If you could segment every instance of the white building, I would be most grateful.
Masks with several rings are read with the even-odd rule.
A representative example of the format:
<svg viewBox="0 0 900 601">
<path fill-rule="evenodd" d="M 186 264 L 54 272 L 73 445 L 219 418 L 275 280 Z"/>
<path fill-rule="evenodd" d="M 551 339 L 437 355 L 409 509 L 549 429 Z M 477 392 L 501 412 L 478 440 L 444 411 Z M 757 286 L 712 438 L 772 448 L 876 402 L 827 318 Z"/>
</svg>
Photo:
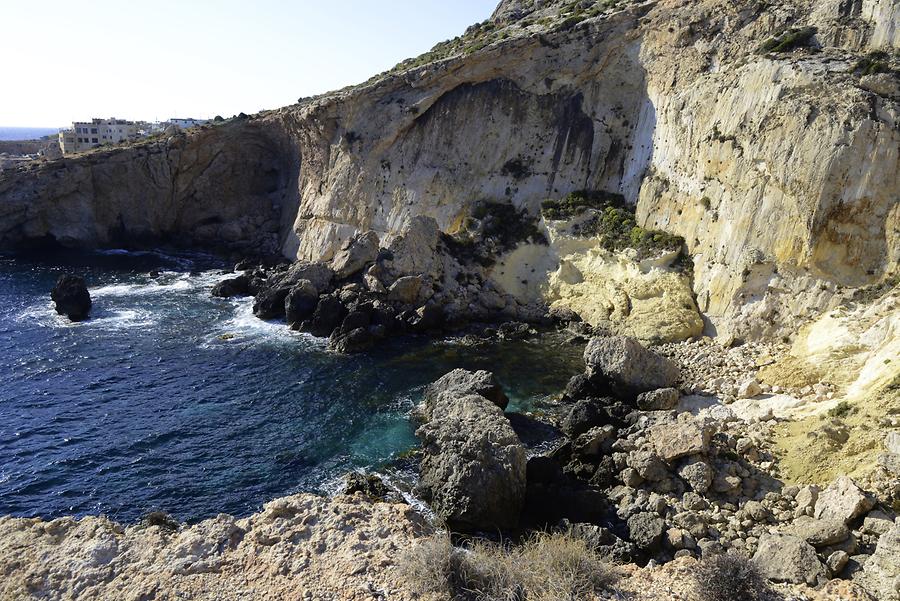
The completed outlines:
<svg viewBox="0 0 900 601">
<path fill-rule="evenodd" d="M 78 152 L 104 145 L 116 144 L 139 137 L 139 125 L 133 122 L 115 118 L 105 119 L 94 118 L 89 122 L 74 122 L 72 128 L 67 130 L 61 130 L 58 135 L 60 148 L 64 155 L 74 152 Z"/>
<path fill-rule="evenodd" d="M 182 129 L 188 129 L 200 125 L 205 124 L 208 120 L 203 119 L 189 118 L 170 118 L 168 122 L 169 123 L 178 127 Z"/>
</svg>

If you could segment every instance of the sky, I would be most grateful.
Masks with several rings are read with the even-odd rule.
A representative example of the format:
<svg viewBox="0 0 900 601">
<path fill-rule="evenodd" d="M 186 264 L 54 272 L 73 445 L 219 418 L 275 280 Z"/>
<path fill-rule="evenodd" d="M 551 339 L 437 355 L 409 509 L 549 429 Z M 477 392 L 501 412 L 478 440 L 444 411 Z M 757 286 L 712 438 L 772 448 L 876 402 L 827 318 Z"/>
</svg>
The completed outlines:
<svg viewBox="0 0 900 601">
<path fill-rule="evenodd" d="M 361 82 L 403 60 L 429 50 L 436 43 L 463 33 L 467 26 L 490 17 L 497 0 L 216 0 L 0 0 L 0 58 L 3 64 L 0 91 L 0 126 L 59 127 L 98 116 L 154 121 L 177 117 L 207 118 L 255 112 L 294 103 L 297 99 Z"/>
</svg>

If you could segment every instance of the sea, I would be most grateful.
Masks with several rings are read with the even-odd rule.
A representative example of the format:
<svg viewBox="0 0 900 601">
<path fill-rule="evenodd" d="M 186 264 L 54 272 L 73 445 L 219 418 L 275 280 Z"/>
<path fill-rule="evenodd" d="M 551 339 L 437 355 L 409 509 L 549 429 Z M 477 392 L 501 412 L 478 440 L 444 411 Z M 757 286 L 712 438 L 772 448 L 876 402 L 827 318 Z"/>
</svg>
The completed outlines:
<svg viewBox="0 0 900 601">
<path fill-rule="evenodd" d="M 31 140 L 38 139 L 48 135 L 54 135 L 58 133 L 59 128 L 35 127 L 8 127 L 0 126 L 0 141 L 8 141 Z"/>
<path fill-rule="evenodd" d="M 0 515 L 54 517 L 69 515 L 101 514 L 131 524 L 152 511 L 163 511 L 189 523 L 224 512 L 242 517 L 259 510 L 264 501 L 298 492 L 333 493 L 344 474 L 352 470 L 374 471 L 407 486 L 416 477 L 406 458 L 417 445 L 410 411 L 421 399 L 426 385 L 455 367 L 493 370 L 518 411 L 545 407 L 571 376 L 583 370 L 579 349 L 562 341 L 494 342 L 471 346 L 456 338 L 439 341 L 411 338 L 388 342 L 372 353 L 344 356 L 328 351 L 325 340 L 289 330 L 284 323 L 259 320 L 252 314 L 252 298 L 214 299 L 210 289 L 224 277 L 225 263 L 211 255 L 165 251 L 109 251 L 0 254 Z M 89 320 L 74 324 L 54 312 L 49 293 L 56 279 L 66 272 L 85 276 L 94 303 Z"/>
</svg>

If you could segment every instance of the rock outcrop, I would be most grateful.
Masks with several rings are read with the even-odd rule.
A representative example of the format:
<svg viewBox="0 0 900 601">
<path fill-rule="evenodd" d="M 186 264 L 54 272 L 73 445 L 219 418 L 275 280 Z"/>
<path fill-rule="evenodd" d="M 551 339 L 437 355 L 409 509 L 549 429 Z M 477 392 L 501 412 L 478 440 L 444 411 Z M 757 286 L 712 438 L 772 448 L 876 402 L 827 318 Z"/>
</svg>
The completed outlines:
<svg viewBox="0 0 900 601">
<path fill-rule="evenodd" d="M 256 252 L 279 252 L 292 259 L 332 261 L 342 274 L 366 265 L 373 235 L 386 246 L 420 215 L 431 216 L 442 233 L 463 231 L 480 201 L 487 199 L 519 209 L 540 220 L 540 203 L 583 188 L 618 193 L 637 210 L 637 225 L 682 236 L 693 274 L 673 270 L 670 259 L 632 261 L 602 254 L 602 236 L 550 235 L 526 248 L 498 248 L 484 283 L 527 304 L 535 297 L 575 309 L 596 324 L 610 322 L 619 333 L 671 341 L 705 331 L 739 339 L 795 333 L 796 324 L 838 304 L 853 288 L 877 284 L 896 275 L 900 248 L 898 229 L 898 98 L 895 91 L 896 5 L 890 0 L 868 0 L 855 4 L 798 0 L 774 4 L 681 0 L 673 2 L 572 3 L 552 2 L 503 8 L 492 20 L 364 84 L 270 112 L 116 150 L 101 150 L 0 175 L 0 247 L 55 243 L 89 246 L 167 241 Z M 791 47 L 777 44 L 784 29 L 815 27 Z M 424 273 L 429 265 L 396 265 L 389 278 Z M 419 240 L 427 263 L 435 231 Z M 350 257 L 348 242 L 359 235 L 367 239 Z"/>
<path fill-rule="evenodd" d="M 78 276 L 64 275 L 59 278 L 51 292 L 51 298 L 55 305 L 56 312 L 61 315 L 65 315 L 72 321 L 80 321 L 87 319 L 92 305 L 92 301 L 84 279 Z"/>
</svg>

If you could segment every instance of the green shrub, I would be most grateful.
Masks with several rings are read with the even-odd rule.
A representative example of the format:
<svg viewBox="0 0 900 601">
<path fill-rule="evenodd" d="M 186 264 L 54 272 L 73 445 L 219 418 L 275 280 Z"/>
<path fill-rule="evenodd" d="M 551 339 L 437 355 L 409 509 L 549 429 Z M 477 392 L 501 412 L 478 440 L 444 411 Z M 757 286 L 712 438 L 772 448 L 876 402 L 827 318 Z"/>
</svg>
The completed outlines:
<svg viewBox="0 0 900 601">
<path fill-rule="evenodd" d="M 852 71 L 862 76 L 880 73 L 893 73 L 894 71 L 888 63 L 889 57 L 888 53 L 883 51 L 876 51 L 868 54 L 857 61 Z"/>
<path fill-rule="evenodd" d="M 509 202 L 484 200 L 474 203 L 460 231 L 446 240 L 452 254 L 464 262 L 477 262 L 485 266 L 493 265 L 497 256 L 513 249 L 521 243 L 548 244 L 546 237 L 538 226 L 538 220 L 523 209 L 518 209 Z"/>
<path fill-rule="evenodd" d="M 842 418 L 846 417 L 853 412 L 853 408 L 851 404 L 846 401 L 843 401 L 828 411 L 827 413 L 829 417 L 838 418 Z"/>
<path fill-rule="evenodd" d="M 762 44 L 759 49 L 759 53 L 776 53 L 787 52 L 799 47 L 808 46 L 817 31 L 816 27 L 805 27 L 801 28 L 792 28 L 785 32 L 777 36 L 771 38 Z"/>
<path fill-rule="evenodd" d="M 705 558 L 699 563 L 694 573 L 696 593 L 698 601 L 762 601 L 771 597 L 771 592 L 768 586 L 752 562 L 747 558 L 734 553 L 724 553 Z"/>
</svg>

